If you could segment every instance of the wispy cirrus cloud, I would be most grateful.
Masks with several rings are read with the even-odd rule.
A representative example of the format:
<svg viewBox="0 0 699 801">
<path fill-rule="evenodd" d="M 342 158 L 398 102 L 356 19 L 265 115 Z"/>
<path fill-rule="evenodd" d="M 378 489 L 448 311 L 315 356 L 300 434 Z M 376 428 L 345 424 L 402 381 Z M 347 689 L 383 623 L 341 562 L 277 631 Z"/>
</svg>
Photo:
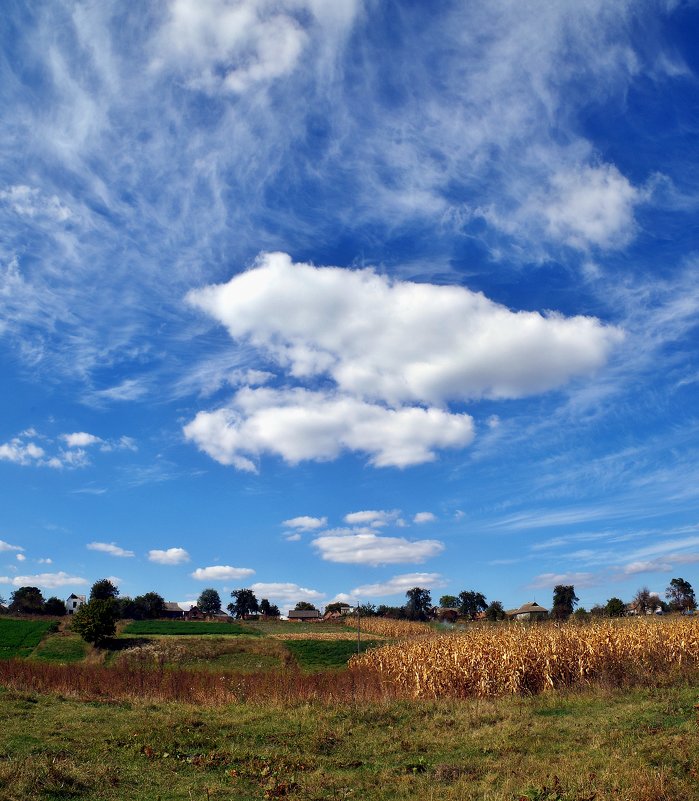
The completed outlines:
<svg viewBox="0 0 699 801">
<path fill-rule="evenodd" d="M 106 543 L 95 541 L 87 544 L 86 549 L 105 553 L 111 556 L 123 558 L 131 558 L 135 556 L 135 552 L 123 548 L 113 543 Z"/>
</svg>

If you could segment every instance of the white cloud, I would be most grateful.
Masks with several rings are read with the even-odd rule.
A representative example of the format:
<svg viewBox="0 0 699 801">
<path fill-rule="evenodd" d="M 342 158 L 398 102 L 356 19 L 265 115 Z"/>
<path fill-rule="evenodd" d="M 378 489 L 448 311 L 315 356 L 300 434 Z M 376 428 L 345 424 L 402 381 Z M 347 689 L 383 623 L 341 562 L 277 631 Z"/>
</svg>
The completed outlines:
<svg viewBox="0 0 699 801">
<path fill-rule="evenodd" d="M 298 584 L 287 582 L 258 582 L 250 585 L 258 600 L 264 597 L 280 605 L 282 614 L 286 614 L 286 607 L 292 608 L 298 601 L 306 601 L 316 604 L 324 599 L 324 594 L 316 590 L 299 586 Z"/>
<path fill-rule="evenodd" d="M 39 446 L 32 442 L 25 443 L 20 437 L 16 437 L 6 443 L 0 444 L 0 460 L 9 461 L 24 466 L 32 464 L 41 464 L 46 452 Z"/>
<path fill-rule="evenodd" d="M 40 564 L 52 564 L 53 562 L 54 561 L 50 558 L 40 558 L 36 561 Z"/>
<path fill-rule="evenodd" d="M 570 317 L 526 311 L 515 312 L 463 287 L 391 280 L 372 271 L 294 264 L 286 253 L 263 253 L 253 268 L 234 277 L 226 284 L 210 286 L 188 293 L 188 301 L 226 326 L 232 339 L 248 341 L 299 380 L 329 374 L 342 392 L 395 405 L 404 402 L 433 404 L 482 398 L 517 398 L 547 391 L 562 386 L 575 376 L 588 375 L 605 364 L 613 347 L 622 340 L 623 332 L 592 317 Z"/>
<path fill-rule="evenodd" d="M 327 561 L 349 564 L 365 564 L 375 566 L 385 564 L 420 563 L 441 553 L 444 549 L 443 543 L 435 540 L 424 540 L 410 541 L 403 538 L 379 536 L 372 532 L 367 531 L 362 533 L 338 534 L 330 532 L 317 538 L 313 542 L 314 547 L 318 549 L 322 558 Z"/>
<path fill-rule="evenodd" d="M 667 561 L 658 559 L 647 561 L 638 561 L 630 563 L 623 568 L 624 575 L 634 575 L 649 572 L 670 572 L 673 568 L 672 564 Z"/>
<path fill-rule="evenodd" d="M 92 542 L 86 545 L 87 549 L 96 551 L 106 553 L 112 556 L 125 558 L 134 557 L 134 552 L 129 550 L 124 549 L 114 543 Z"/>
<path fill-rule="evenodd" d="M 384 510 L 363 510 L 346 514 L 344 518 L 345 522 L 351 525 L 368 525 L 374 528 L 380 528 L 396 522 L 400 516 L 400 512 L 397 510 L 388 511 Z"/>
<path fill-rule="evenodd" d="M 349 28 L 358 5 L 357 0 L 335 0 L 329 4 L 308 0 L 282 0 L 273 4 L 262 0 L 238 0 L 234 4 L 223 0 L 210 0 L 206 3 L 192 3 L 187 0 L 174 0 L 170 7 L 169 19 L 158 37 L 158 57 L 154 64 L 155 69 L 167 67 L 183 75 L 189 88 L 210 93 L 243 93 L 252 88 L 265 85 L 294 71 L 312 38 L 298 20 L 299 11 L 311 17 L 327 36 L 340 28 Z"/>
<path fill-rule="evenodd" d="M 86 432 L 73 432 L 75 433 L 63 434 L 60 436 L 67 444 L 69 448 L 83 447 L 102 442 L 101 438 Z"/>
<path fill-rule="evenodd" d="M 148 559 L 153 562 L 166 565 L 178 565 L 190 561 L 190 557 L 188 553 L 185 549 L 177 547 L 173 547 L 165 550 L 159 550 L 155 549 L 148 552 Z"/>
<path fill-rule="evenodd" d="M 544 573 L 538 575 L 526 586 L 531 589 L 551 589 L 557 585 L 573 585 L 577 588 L 583 588 L 597 586 L 601 583 L 602 579 L 600 576 L 587 572 L 571 572 L 569 573 Z"/>
<path fill-rule="evenodd" d="M 431 512 L 419 512 L 414 515 L 413 520 L 414 524 L 422 524 L 426 523 L 435 522 L 438 518 Z"/>
<path fill-rule="evenodd" d="M 41 588 L 53 589 L 65 586 L 78 585 L 84 585 L 88 584 L 88 580 L 84 578 L 70 575 L 62 571 L 55 573 L 46 573 L 31 575 L 8 577 L 0 577 L 0 583 L 9 584 L 16 587 L 29 586 L 37 586 Z"/>
<path fill-rule="evenodd" d="M 21 553 L 17 553 L 15 558 L 17 559 L 15 560 L 22 562 L 26 560 L 26 556 L 25 555 Z"/>
<path fill-rule="evenodd" d="M 256 471 L 255 459 L 264 454 L 276 454 L 292 465 L 305 460 L 323 461 L 336 458 L 345 450 L 368 454 L 371 465 L 378 467 L 403 467 L 433 461 L 439 448 L 463 447 L 473 439 L 473 419 L 467 414 L 452 414 L 436 408 L 425 409 L 418 407 L 393 410 L 345 396 L 303 390 L 242 389 L 237 393 L 229 407 L 212 412 L 200 412 L 184 429 L 185 436 L 218 462 L 252 472 Z"/>
<path fill-rule="evenodd" d="M 309 516 L 300 516 L 283 521 L 282 525 L 289 528 L 293 528 L 302 531 L 309 531 L 324 527 L 327 523 L 327 517 L 320 518 Z"/>
<path fill-rule="evenodd" d="M 13 545 L 2 540 L 0 540 L 0 552 L 13 551 L 22 551 L 25 549 L 20 546 Z"/>
<path fill-rule="evenodd" d="M 24 185 L 14 185 L 0 191 L 0 203 L 6 204 L 18 215 L 31 218 L 39 218 L 43 217 L 51 219 L 57 222 L 64 222 L 71 217 L 71 210 L 60 201 L 58 197 L 54 195 L 47 197 L 37 188 Z"/>
<path fill-rule="evenodd" d="M 192 578 L 202 581 L 217 581 L 236 580 L 249 577 L 255 573 L 253 569 L 228 566 L 210 566 L 203 568 L 198 568 L 191 574 Z"/>
<path fill-rule="evenodd" d="M 420 587 L 431 590 L 446 586 L 447 583 L 439 573 L 410 573 L 395 576 L 385 581 L 372 584 L 362 585 L 350 591 L 346 598 L 360 599 L 403 594 L 415 587 Z"/>
<path fill-rule="evenodd" d="M 285 536 L 285 540 L 289 542 L 293 542 L 300 541 L 302 538 L 301 534 L 298 532 L 294 533 L 292 533 Z"/>
</svg>

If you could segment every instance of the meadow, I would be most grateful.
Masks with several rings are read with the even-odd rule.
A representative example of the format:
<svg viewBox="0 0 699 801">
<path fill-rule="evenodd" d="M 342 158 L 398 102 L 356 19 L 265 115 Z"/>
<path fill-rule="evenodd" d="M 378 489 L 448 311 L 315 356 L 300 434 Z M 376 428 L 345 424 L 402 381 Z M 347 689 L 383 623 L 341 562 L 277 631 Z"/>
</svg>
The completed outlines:
<svg viewBox="0 0 699 801">
<path fill-rule="evenodd" d="M 699 704 L 699 630 L 696 622 L 675 618 L 666 620 L 632 620 L 588 626 L 480 626 L 444 634 L 419 624 L 391 632 L 402 639 L 379 640 L 389 629 L 364 627 L 363 653 L 356 656 L 356 631 L 336 626 L 330 631 L 300 631 L 296 625 L 253 626 L 256 636 L 120 634 L 107 650 L 88 649 L 68 631 L 47 632 L 28 654 L 0 662 L 0 799 L 77 799 L 88 801 L 172 801 L 195 799 L 333 801 L 337 799 L 531 801 L 699 801 L 699 753 L 696 747 Z M 486 663 L 497 677 L 499 668 L 521 678 L 480 691 Z"/>
</svg>

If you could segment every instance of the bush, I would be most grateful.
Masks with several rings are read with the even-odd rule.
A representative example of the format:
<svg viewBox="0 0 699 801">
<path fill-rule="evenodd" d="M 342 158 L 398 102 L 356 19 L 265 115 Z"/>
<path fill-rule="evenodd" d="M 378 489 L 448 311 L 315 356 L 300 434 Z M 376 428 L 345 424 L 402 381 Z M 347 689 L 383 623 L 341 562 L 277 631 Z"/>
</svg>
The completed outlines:
<svg viewBox="0 0 699 801">
<path fill-rule="evenodd" d="M 118 606 L 113 599 L 93 600 L 83 605 L 73 614 L 72 629 L 77 633 L 87 642 L 99 646 L 116 632 L 116 623 L 119 617 Z"/>
</svg>

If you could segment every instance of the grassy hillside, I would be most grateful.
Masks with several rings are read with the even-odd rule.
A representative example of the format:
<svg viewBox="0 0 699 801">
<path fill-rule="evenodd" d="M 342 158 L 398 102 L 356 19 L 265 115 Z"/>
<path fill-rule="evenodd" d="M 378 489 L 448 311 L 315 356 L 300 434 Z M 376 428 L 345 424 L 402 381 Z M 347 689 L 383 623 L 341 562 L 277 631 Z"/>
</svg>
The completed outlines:
<svg viewBox="0 0 699 801">
<path fill-rule="evenodd" d="M 56 628 L 56 623 L 51 620 L 28 620 L 22 619 L 0 618 L 0 659 L 29 656 L 49 630 Z"/>
</svg>

